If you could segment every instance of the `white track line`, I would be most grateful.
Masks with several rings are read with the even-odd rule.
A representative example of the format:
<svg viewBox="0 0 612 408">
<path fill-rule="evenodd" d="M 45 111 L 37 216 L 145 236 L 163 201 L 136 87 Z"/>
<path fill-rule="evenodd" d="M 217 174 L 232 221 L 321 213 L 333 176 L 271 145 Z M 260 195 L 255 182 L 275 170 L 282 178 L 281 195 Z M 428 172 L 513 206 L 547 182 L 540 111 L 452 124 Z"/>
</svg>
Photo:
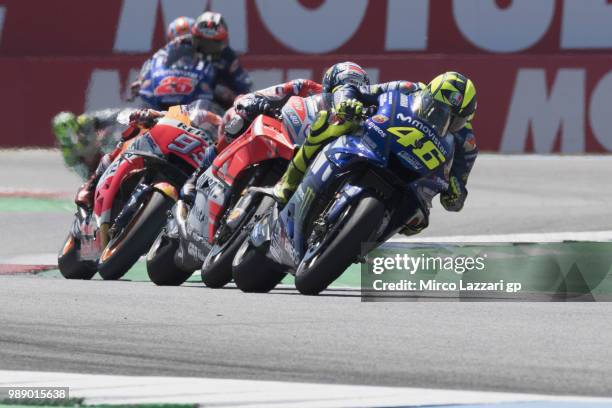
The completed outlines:
<svg viewBox="0 0 612 408">
<path fill-rule="evenodd" d="M 24 196 L 22 197 L 43 198 L 47 198 L 46 196 L 53 198 L 69 198 L 73 197 L 75 193 L 71 191 L 61 191 L 52 189 L 36 188 L 28 188 L 26 189 L 0 186 L 0 195 L 12 195 L 18 198 Z"/>
<path fill-rule="evenodd" d="M 53 253 L 28 254 L 4 257 L 0 257 L 0 264 L 7 264 L 30 265 L 57 265 L 58 252 Z"/>
<path fill-rule="evenodd" d="M 479 235 L 461 235 L 430 237 L 419 237 L 421 236 L 407 237 L 397 235 L 388 242 L 395 243 L 505 243 L 547 243 L 569 241 L 579 241 L 602 242 L 612 241 L 612 231 L 586 231 L 582 232 L 526 233 Z M 5 264 L 36 264 L 53 265 L 57 263 L 57 253 L 43 253 L 39 254 L 30 254 L 6 257 L 0 257 L 0 263 Z"/>
<path fill-rule="evenodd" d="M 19 371 L 0 371 L 0 386 L 43 386 L 70 387 L 70 398 L 85 398 L 85 404 L 188 403 L 212 404 L 227 407 L 233 406 L 250 407 L 266 406 L 299 407 L 354 407 L 467 404 L 540 401 L 612 402 L 612 400 L 577 397 L 558 397 L 530 394 L 523 394 L 426 389 L 422 388 L 386 387 L 283 382 L 179 377 L 142 377 Z"/>
<path fill-rule="evenodd" d="M 538 160 L 563 161 L 586 160 L 608 161 L 612 161 L 612 154 L 588 154 L 584 155 L 578 154 L 568 154 L 564 155 L 554 154 L 509 154 L 487 153 L 479 153 L 477 160 L 497 160 L 495 161 L 504 160 Z"/>
<path fill-rule="evenodd" d="M 501 242 L 518 242 L 516 243 L 527 242 L 536 243 L 540 242 L 544 243 L 570 241 L 586 241 L 601 242 L 612 241 L 612 231 L 584 231 L 584 232 L 524 233 L 501 234 L 481 235 L 459 235 L 436 237 L 418 237 L 420 236 L 406 237 L 397 235 L 390 240 L 390 242 L 403 242 L 426 243 L 430 242 L 441 243 L 447 242 L 451 243 L 470 242 L 494 243 Z"/>
</svg>

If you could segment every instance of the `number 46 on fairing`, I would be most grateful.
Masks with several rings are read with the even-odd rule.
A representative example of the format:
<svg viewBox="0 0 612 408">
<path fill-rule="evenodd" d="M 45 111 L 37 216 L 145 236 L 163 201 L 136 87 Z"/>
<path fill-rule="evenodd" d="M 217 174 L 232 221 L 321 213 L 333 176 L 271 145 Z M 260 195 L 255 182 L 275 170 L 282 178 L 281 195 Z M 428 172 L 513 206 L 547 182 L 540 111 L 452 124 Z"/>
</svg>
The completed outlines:
<svg viewBox="0 0 612 408">
<path fill-rule="evenodd" d="M 424 137 L 424 133 L 415 127 L 403 127 L 391 127 L 387 129 L 389 133 L 397 137 L 397 143 L 405 147 L 411 147 L 413 152 L 425 165 L 428 169 L 432 170 L 438 167 L 446 161 L 444 156 L 431 140 L 421 141 Z"/>
</svg>

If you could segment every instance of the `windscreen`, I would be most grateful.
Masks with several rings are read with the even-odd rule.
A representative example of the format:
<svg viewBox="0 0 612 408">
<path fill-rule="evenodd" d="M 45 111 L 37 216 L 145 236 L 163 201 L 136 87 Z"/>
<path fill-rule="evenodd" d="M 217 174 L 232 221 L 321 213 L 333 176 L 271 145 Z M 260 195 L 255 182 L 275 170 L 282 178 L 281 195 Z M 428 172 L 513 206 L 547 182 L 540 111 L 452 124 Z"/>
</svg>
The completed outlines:
<svg viewBox="0 0 612 408">
<path fill-rule="evenodd" d="M 413 99 L 412 108 L 414 112 L 418 113 L 419 117 L 426 122 L 437 131 L 440 136 L 444 136 L 448 130 L 451 118 L 451 112 L 449 106 L 433 98 L 429 90 L 425 89 L 417 93 Z"/>
<path fill-rule="evenodd" d="M 197 64 L 197 59 L 195 54 L 190 46 L 179 46 L 171 49 L 166 60 L 164 64 L 166 68 L 183 69 L 190 69 Z"/>
</svg>

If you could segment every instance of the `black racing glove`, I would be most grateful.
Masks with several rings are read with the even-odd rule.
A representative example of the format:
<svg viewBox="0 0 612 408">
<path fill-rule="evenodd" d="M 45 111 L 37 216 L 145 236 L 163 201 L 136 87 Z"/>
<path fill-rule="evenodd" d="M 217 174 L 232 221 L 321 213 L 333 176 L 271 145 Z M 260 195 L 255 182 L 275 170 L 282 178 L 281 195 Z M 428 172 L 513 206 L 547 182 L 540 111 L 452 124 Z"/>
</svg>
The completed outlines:
<svg viewBox="0 0 612 408">
<path fill-rule="evenodd" d="M 454 211 L 456 212 L 461 210 L 467 197 L 468 192 L 463 183 L 455 176 L 451 176 L 449 179 L 449 187 L 446 191 L 441 193 L 440 197 L 440 201 L 444 208 L 448 211 Z"/>
<path fill-rule="evenodd" d="M 239 101 L 236 107 L 236 111 L 243 117 L 247 120 L 250 121 L 254 120 L 258 115 L 263 114 L 271 114 L 274 110 L 272 106 L 268 100 L 264 97 L 255 95 L 243 98 Z"/>
<path fill-rule="evenodd" d="M 163 112 L 151 109 L 140 109 L 130 114 L 129 118 L 130 124 L 137 126 L 143 127 L 148 129 L 153 127 L 159 119 L 163 116 Z"/>
</svg>

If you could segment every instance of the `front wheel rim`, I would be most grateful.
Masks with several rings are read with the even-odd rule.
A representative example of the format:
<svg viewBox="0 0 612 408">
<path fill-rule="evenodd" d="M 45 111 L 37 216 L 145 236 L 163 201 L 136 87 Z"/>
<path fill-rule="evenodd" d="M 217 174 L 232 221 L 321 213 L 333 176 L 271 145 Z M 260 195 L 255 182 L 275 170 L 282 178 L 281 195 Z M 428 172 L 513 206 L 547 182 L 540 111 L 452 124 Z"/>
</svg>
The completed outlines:
<svg viewBox="0 0 612 408">
<path fill-rule="evenodd" d="M 147 255 L 147 261 L 151 261 L 154 257 L 161 246 L 161 243 L 163 239 L 163 235 L 160 234 L 156 239 L 150 249 Z"/>
<path fill-rule="evenodd" d="M 62 256 L 65 256 L 74 246 L 74 239 L 72 235 L 70 235 L 68 239 L 66 241 L 64 246 L 62 250 Z"/>
<path fill-rule="evenodd" d="M 338 225 L 342 223 L 349 213 L 352 207 L 348 206 L 338 218 L 333 225 L 334 229 L 332 234 L 325 234 L 322 239 L 315 241 L 315 245 L 310 246 L 314 249 L 308 251 L 306 258 L 309 253 L 313 253 L 303 266 L 304 265 L 309 268 L 320 256 L 322 252 L 323 245 L 330 240 L 333 239 L 333 235 L 335 235 Z"/>
<path fill-rule="evenodd" d="M 241 264 L 243 260 L 244 256 L 248 250 L 250 246 L 250 244 L 247 239 L 240 247 L 237 252 L 235 256 L 233 261 L 232 266 L 237 266 Z"/>
<path fill-rule="evenodd" d="M 138 220 L 141 217 L 143 208 L 145 208 L 146 203 L 141 203 L 140 207 L 136 211 L 134 216 L 124 228 L 110 241 L 104 249 L 100 257 L 100 262 L 103 263 L 111 257 L 118 248 L 123 242 L 123 240 L 131 228 Z"/>
</svg>

